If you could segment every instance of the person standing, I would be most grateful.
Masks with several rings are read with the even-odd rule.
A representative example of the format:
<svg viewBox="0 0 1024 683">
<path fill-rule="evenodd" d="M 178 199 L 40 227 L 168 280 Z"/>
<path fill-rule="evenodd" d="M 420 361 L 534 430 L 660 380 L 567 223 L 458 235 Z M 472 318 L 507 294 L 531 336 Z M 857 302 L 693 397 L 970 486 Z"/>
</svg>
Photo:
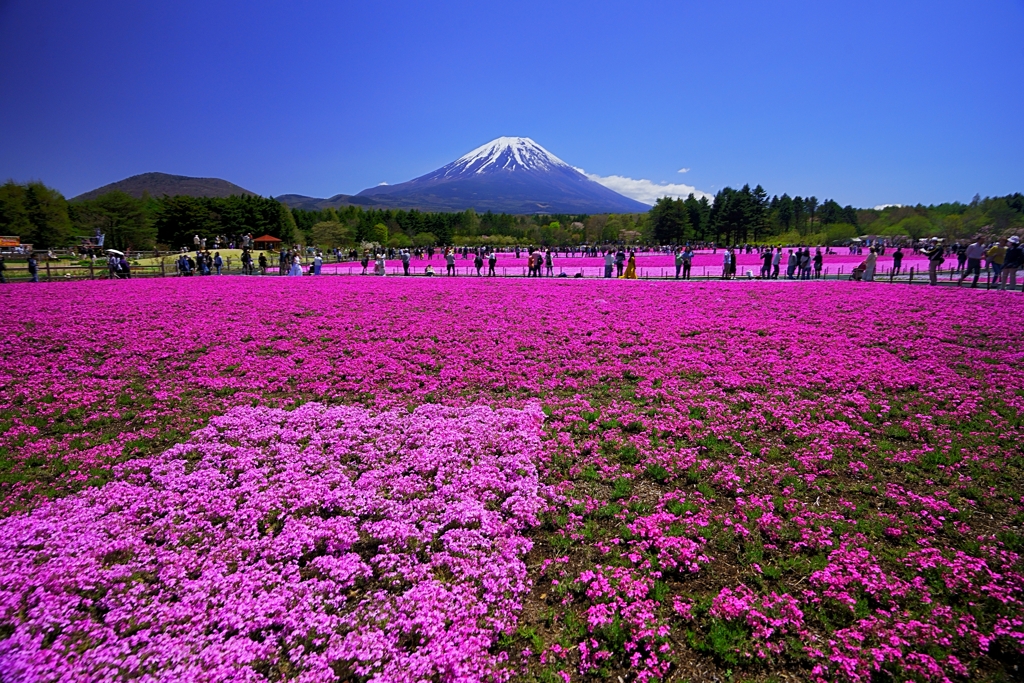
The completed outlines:
<svg viewBox="0 0 1024 683">
<path fill-rule="evenodd" d="M 933 237 L 928 246 L 923 252 L 929 262 L 928 271 L 929 269 L 929 284 L 935 287 L 938 283 L 938 269 L 944 260 L 943 255 L 943 249 Z"/>
<path fill-rule="evenodd" d="M 38 277 L 38 265 L 37 258 L 34 252 L 29 254 L 27 264 L 31 282 L 39 282 Z"/>
<path fill-rule="evenodd" d="M 903 261 L 904 255 L 900 245 L 893 254 L 893 274 L 898 275 L 901 269 L 902 259 Z"/>
<path fill-rule="evenodd" d="M 122 255 L 119 260 L 119 270 L 121 278 L 126 279 L 130 279 L 130 265 L 127 259 L 127 257 Z"/>
<path fill-rule="evenodd" d="M 628 259 L 628 264 L 625 269 L 624 274 L 620 277 L 623 279 L 637 279 L 636 266 L 636 261 L 635 252 L 631 252 Z"/>
<path fill-rule="evenodd" d="M 214 267 L 218 276 L 222 274 L 223 260 L 218 250 L 214 255 L 213 260 Z"/>
<path fill-rule="evenodd" d="M 761 256 L 762 260 L 762 265 L 760 273 L 761 279 L 767 279 L 771 276 L 772 258 L 772 250 L 765 250 Z"/>
<path fill-rule="evenodd" d="M 626 259 L 626 255 L 623 248 L 619 248 L 616 254 L 615 260 L 616 270 L 616 276 L 620 278 L 622 277 Z"/>
<path fill-rule="evenodd" d="M 265 275 L 268 266 L 268 262 L 265 253 L 261 252 L 258 261 L 261 272 L 261 275 Z M 251 255 L 250 257 L 250 265 L 251 263 Z"/>
<path fill-rule="evenodd" d="M 6 284 L 5 270 L 6 272 L 6 264 L 4 258 L 2 254 L 0 254 L 0 284 Z"/>
<path fill-rule="evenodd" d="M 401 252 L 401 258 L 404 276 L 409 276 L 410 272 L 410 263 L 411 255 L 408 249 L 406 249 Z"/>
<path fill-rule="evenodd" d="M 455 256 L 454 252 L 450 249 L 448 249 L 445 256 L 446 262 L 446 274 L 450 276 L 456 276 L 455 267 Z"/>
<path fill-rule="evenodd" d="M 794 274 L 798 266 L 799 258 L 793 251 L 793 249 L 788 249 L 787 275 L 787 279 L 794 279 Z"/>
<path fill-rule="evenodd" d="M 546 250 L 544 257 L 545 275 L 550 276 L 554 276 L 553 267 L 553 258 L 552 253 L 550 248 Z"/>
<path fill-rule="evenodd" d="M 771 278 L 775 280 L 779 278 L 780 271 L 780 267 L 782 256 L 782 247 L 778 247 L 775 252 L 774 256 L 772 258 L 772 273 Z"/>
<path fill-rule="evenodd" d="M 497 252 L 492 250 L 488 256 L 488 277 L 495 276 L 496 278 L 496 262 L 497 258 L 496 254 Z"/>
<path fill-rule="evenodd" d="M 611 251 L 607 250 L 604 256 L 604 262 L 605 266 L 604 275 L 605 278 L 612 278 L 612 276 L 614 265 L 614 257 Z"/>
<path fill-rule="evenodd" d="M 814 279 L 820 279 L 823 267 L 823 256 L 820 246 L 816 250 L 813 260 L 814 271 Z"/>
<path fill-rule="evenodd" d="M 800 255 L 800 280 L 810 280 L 811 276 L 811 256 L 809 247 L 805 247 Z"/>
<path fill-rule="evenodd" d="M 733 256 L 731 247 L 723 252 L 723 262 L 721 279 L 726 280 L 730 278 L 732 271 L 732 262 Z"/>
<path fill-rule="evenodd" d="M 877 261 L 877 254 L 874 247 L 871 247 L 865 261 L 866 267 L 863 276 L 863 280 L 866 282 L 872 282 L 874 277 Z"/>
<path fill-rule="evenodd" d="M 323 257 L 321 252 L 317 251 L 314 257 L 313 262 L 313 274 L 318 276 L 321 274 L 321 270 L 323 261 Z"/>
<path fill-rule="evenodd" d="M 683 279 L 687 280 L 691 279 L 691 270 L 694 254 L 691 247 L 688 245 L 685 249 L 682 255 L 683 263 Z"/>
<path fill-rule="evenodd" d="M 1017 236 L 1011 236 L 1008 241 L 1008 248 L 1005 254 L 999 287 L 1000 290 L 1005 290 L 1008 282 L 1012 292 L 1016 287 L 1016 275 L 1018 270 L 1024 267 L 1024 252 L 1020 245 L 1020 238 Z"/>
<path fill-rule="evenodd" d="M 1000 238 L 986 253 L 987 259 L 993 270 L 993 281 L 999 282 L 1004 263 L 1007 250 L 1006 242 L 1006 238 Z"/>
</svg>

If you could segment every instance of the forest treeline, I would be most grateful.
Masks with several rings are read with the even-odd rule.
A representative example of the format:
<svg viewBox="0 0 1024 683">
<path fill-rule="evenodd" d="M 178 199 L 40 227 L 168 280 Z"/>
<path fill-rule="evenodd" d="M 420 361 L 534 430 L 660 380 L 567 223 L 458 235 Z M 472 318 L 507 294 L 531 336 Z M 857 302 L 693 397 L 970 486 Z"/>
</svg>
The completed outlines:
<svg viewBox="0 0 1024 683">
<path fill-rule="evenodd" d="M 288 243 L 297 242 L 326 248 L 354 246 L 366 241 L 397 247 L 441 245 L 516 244 L 565 245 L 608 242 L 678 244 L 689 241 L 722 243 L 828 244 L 867 234 L 917 239 L 934 235 L 957 241 L 982 233 L 994 236 L 1024 230 L 1024 195 L 1018 194 L 934 205 L 859 209 L 812 197 L 769 196 L 762 187 L 722 188 L 711 201 L 691 195 L 685 199 L 662 198 L 648 213 L 584 215 L 515 215 L 474 212 L 435 213 L 412 210 L 365 209 L 357 206 L 315 211 L 292 209 L 274 199 L 252 196 L 201 198 L 187 196 L 133 197 L 117 190 L 87 201 L 68 201 L 57 191 L 39 182 L 20 184 L 9 181 L 0 187 L 0 235 L 12 235 L 39 249 L 71 247 L 99 231 L 106 235 L 105 246 L 123 250 L 173 249 L 191 245 L 194 234 L 202 237 L 270 234 Z"/>
</svg>

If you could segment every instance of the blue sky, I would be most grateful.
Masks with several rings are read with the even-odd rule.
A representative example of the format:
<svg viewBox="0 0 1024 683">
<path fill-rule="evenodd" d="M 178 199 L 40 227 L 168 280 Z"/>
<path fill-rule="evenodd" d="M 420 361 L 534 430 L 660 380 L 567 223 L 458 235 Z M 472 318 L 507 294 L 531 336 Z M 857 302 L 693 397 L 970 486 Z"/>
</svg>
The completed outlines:
<svg viewBox="0 0 1024 683">
<path fill-rule="evenodd" d="M 834 198 L 842 204 L 932 203 L 1024 191 L 1024 1 L 962 2 L 551 2 L 197 2 L 0 0 L 0 178 L 39 179 L 71 196 L 131 175 L 151 171 L 224 178 L 263 195 L 354 193 L 384 181 L 395 184 L 433 170 L 499 135 L 531 137 L 559 157 L 628 191 L 636 195 L 761 183 L 770 193 Z"/>
</svg>

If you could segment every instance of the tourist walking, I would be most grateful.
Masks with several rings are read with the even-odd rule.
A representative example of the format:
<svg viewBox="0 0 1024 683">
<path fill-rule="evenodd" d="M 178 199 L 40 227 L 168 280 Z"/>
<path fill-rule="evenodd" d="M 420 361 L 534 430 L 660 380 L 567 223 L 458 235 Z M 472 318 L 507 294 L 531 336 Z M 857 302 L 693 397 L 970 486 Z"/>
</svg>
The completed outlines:
<svg viewBox="0 0 1024 683">
<path fill-rule="evenodd" d="M 772 250 L 766 250 L 762 255 L 762 266 L 760 272 L 761 279 L 768 279 L 771 275 L 772 259 L 773 257 Z"/>
<path fill-rule="evenodd" d="M 904 256 L 901 245 L 896 250 L 893 254 L 893 275 L 899 274 Z"/>
<path fill-rule="evenodd" d="M 613 271 L 614 265 L 614 256 L 610 250 L 605 253 L 604 260 L 605 265 L 604 278 L 612 278 Z"/>
<path fill-rule="evenodd" d="M 798 266 L 799 261 L 799 257 L 793 253 L 793 249 L 788 249 L 787 275 L 787 279 L 794 279 L 794 274 Z"/>
<path fill-rule="evenodd" d="M 985 250 L 979 239 L 977 239 L 965 249 L 966 263 L 966 267 L 961 276 L 958 282 L 958 286 L 962 285 L 962 282 L 973 273 L 974 277 L 971 287 L 976 289 L 981 271 L 981 263 L 982 259 L 985 255 Z"/>
<path fill-rule="evenodd" d="M 624 250 L 621 248 L 617 251 L 615 259 L 616 271 L 616 276 L 622 278 L 623 272 L 625 266 L 626 256 Z"/>
<path fill-rule="evenodd" d="M 222 274 L 223 260 L 219 252 L 215 252 L 213 259 L 213 262 L 216 273 L 218 276 Z"/>
<path fill-rule="evenodd" d="M 782 247 L 778 247 L 772 259 L 772 273 L 771 278 L 777 280 L 779 277 L 780 271 L 780 267 L 782 256 Z"/>
<path fill-rule="evenodd" d="M 497 261 L 496 251 L 490 251 L 488 258 L 488 276 L 496 276 L 496 259 Z"/>
<path fill-rule="evenodd" d="M 687 246 L 684 251 L 682 256 L 683 260 L 683 279 L 687 280 L 691 279 L 691 271 L 694 254 L 691 247 Z"/>
</svg>

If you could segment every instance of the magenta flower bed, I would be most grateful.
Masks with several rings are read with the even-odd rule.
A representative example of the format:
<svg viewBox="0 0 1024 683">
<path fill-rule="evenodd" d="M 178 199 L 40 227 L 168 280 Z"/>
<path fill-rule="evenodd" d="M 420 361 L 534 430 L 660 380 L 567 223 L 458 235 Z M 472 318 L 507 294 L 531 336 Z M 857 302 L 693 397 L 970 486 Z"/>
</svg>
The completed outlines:
<svg viewBox="0 0 1024 683">
<path fill-rule="evenodd" d="M 703 283 L 537 280 L 226 277 L 23 285 L 0 288 L 4 350 L 0 363 L 0 673 L 15 680 L 424 680 L 723 680 L 1008 680 L 1024 657 L 1024 350 L 1018 328 L 1024 297 L 1016 293 L 841 282 Z"/>
<path fill-rule="evenodd" d="M 565 272 L 569 277 L 581 272 L 586 277 L 602 277 L 604 272 L 604 258 L 556 255 L 552 256 L 554 273 Z M 639 253 L 636 260 L 639 273 L 651 277 L 675 277 L 674 255 L 666 254 L 653 254 Z M 693 260 L 692 276 L 721 276 L 724 251 L 720 249 L 717 254 L 707 251 L 697 252 Z M 523 251 L 518 259 L 513 253 L 499 253 L 496 265 L 496 274 L 521 275 L 526 274 L 528 255 Z M 824 269 L 833 277 L 841 267 L 847 275 L 852 268 L 864 261 L 866 254 L 858 256 L 841 253 L 823 256 Z M 438 275 L 445 274 L 445 261 L 442 255 L 436 253 L 432 259 L 413 257 L 410 263 L 411 273 L 421 274 L 429 263 Z M 759 255 L 742 253 L 737 257 L 737 274 L 745 277 L 746 271 L 751 270 L 756 278 L 763 263 Z M 325 263 L 322 270 L 326 274 L 361 274 L 361 264 L 351 262 L 337 263 Z M 465 259 L 460 253 L 455 257 L 458 275 L 476 274 L 472 253 Z M 927 258 L 906 251 L 902 268 L 927 269 Z M 888 272 L 893 263 L 891 249 L 877 261 L 878 273 Z M 403 273 L 401 260 L 386 260 L 388 274 Z M 784 249 L 780 269 L 780 278 L 785 276 L 789 249 Z M 485 275 L 488 267 L 486 258 L 482 270 Z M 368 270 L 373 273 L 372 263 Z"/>
</svg>

